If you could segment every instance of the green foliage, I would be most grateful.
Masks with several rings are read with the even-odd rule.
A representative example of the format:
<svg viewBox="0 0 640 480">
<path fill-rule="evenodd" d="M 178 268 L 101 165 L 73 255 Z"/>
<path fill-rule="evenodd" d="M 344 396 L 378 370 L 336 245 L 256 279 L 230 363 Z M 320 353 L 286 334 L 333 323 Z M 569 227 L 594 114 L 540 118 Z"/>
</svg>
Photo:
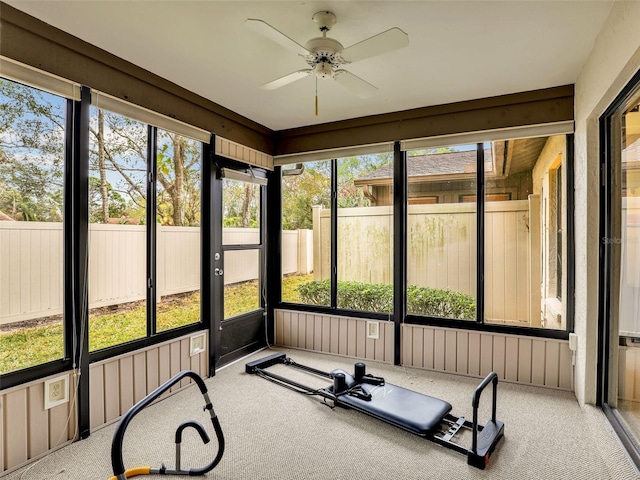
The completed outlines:
<svg viewBox="0 0 640 480">
<path fill-rule="evenodd" d="M 472 296 L 459 292 L 412 285 L 407 287 L 407 312 L 411 314 L 435 317 L 459 319 L 475 319 L 476 313 L 476 307 L 474 298 Z"/>
<path fill-rule="evenodd" d="M 62 191 L 64 148 L 65 100 L 43 92 L 8 80 L 0 79 L 0 210 L 16 220 L 25 221 L 62 221 L 63 197 Z"/>
<path fill-rule="evenodd" d="M 320 206 L 330 209 L 331 170 L 332 160 L 305 163 L 303 174 L 282 177 L 282 228 L 286 230 L 313 229 L 313 206 Z M 365 198 L 361 188 L 356 186 L 354 182 L 357 178 L 375 170 L 392 161 L 392 154 L 388 153 L 341 158 L 337 160 L 338 202 L 338 207 L 364 207 L 370 205 L 370 201 Z"/>
<path fill-rule="evenodd" d="M 260 186 L 251 183 L 228 179 L 223 179 L 223 227 L 251 228 L 257 228 L 260 224 Z"/>
<path fill-rule="evenodd" d="M 457 151 L 456 148 L 450 147 L 439 147 L 435 148 L 430 148 L 415 150 L 408 152 L 409 157 L 415 156 L 434 155 L 434 154 L 451 153 Z"/>
<path fill-rule="evenodd" d="M 101 201 L 99 193 L 100 191 L 100 179 L 93 176 L 89 178 L 89 211 L 90 215 L 89 219 L 90 223 L 105 223 L 100 205 Z M 128 216 L 127 205 L 125 200 L 120 193 L 114 190 L 110 183 L 107 183 L 108 209 L 109 218 L 120 218 Z"/>
<path fill-rule="evenodd" d="M 391 285 L 387 284 L 372 284 L 349 281 L 338 282 L 338 296 L 337 298 L 338 308 L 361 311 L 365 311 L 387 313 L 393 311 L 393 289 Z"/>
<path fill-rule="evenodd" d="M 281 298 L 283 302 L 300 303 L 298 287 L 312 281 L 313 277 L 313 274 L 299 275 L 292 274 L 283 276 L 282 281 L 282 287 Z"/>
<path fill-rule="evenodd" d="M 61 321 L 54 324 L 32 327 L 4 333 L 0 331 L 0 373 L 8 373 L 63 358 L 63 330 Z M 133 304 L 112 313 L 105 313 L 99 310 L 91 313 L 89 323 L 89 336 L 90 350 L 96 350 L 142 338 L 146 335 L 146 306 Z M 157 332 L 165 331 L 198 322 L 200 318 L 200 291 L 195 293 L 163 298 L 157 306 Z M 258 309 L 258 281 L 250 281 L 234 285 L 225 286 L 224 292 L 225 304 L 225 318 Z M 292 291 L 295 285 L 302 281 L 308 281 L 312 276 L 297 276 L 293 275 L 283 278 L 283 293 Z"/>
<path fill-rule="evenodd" d="M 330 175 L 330 161 L 305 163 L 304 172 L 299 175 L 287 176 L 283 177 L 282 198 L 282 228 L 286 230 L 313 229 L 313 221 L 312 214 L 314 205 L 329 208 L 331 204 L 330 191 L 331 180 Z"/>
<path fill-rule="evenodd" d="M 475 300 L 469 295 L 454 291 L 437 289 L 412 285 L 407 288 L 407 311 L 412 314 L 425 316 L 460 319 L 475 319 Z M 347 281 L 340 281 L 338 285 L 338 307 L 345 309 L 372 312 L 388 313 L 393 310 L 393 286 L 388 284 L 371 284 Z M 313 281 L 300 285 L 297 289 L 301 303 L 319 305 L 330 305 L 330 293 L 331 289 L 330 280 L 323 280 L 319 281 Z"/>
<path fill-rule="evenodd" d="M 298 286 L 296 290 L 299 295 L 300 302 L 304 304 L 319 305 L 331 305 L 331 285 L 330 280 L 312 281 Z"/>
</svg>

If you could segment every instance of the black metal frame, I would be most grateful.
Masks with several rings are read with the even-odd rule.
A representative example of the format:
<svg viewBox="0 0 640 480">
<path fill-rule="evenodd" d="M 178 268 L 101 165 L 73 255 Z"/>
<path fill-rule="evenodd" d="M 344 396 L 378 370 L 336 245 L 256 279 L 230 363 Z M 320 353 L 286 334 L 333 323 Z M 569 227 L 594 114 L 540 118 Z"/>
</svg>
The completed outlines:
<svg viewBox="0 0 640 480">
<path fill-rule="evenodd" d="M 484 271 L 485 241 L 485 183 L 484 160 L 484 147 L 482 143 L 477 143 L 476 148 L 476 230 L 476 298 L 476 323 L 480 324 L 484 324 L 484 319 L 485 305 L 484 298 L 485 294 Z"/>
<path fill-rule="evenodd" d="M 406 312 L 406 290 L 407 284 L 406 271 L 407 247 L 404 241 L 394 241 L 394 312 L 378 313 L 342 309 L 337 306 L 337 199 L 337 172 L 336 159 L 332 159 L 331 208 L 332 241 L 331 246 L 331 305 L 323 306 L 283 302 L 281 298 L 281 284 L 277 288 L 270 284 L 270 303 L 269 321 L 272 329 L 274 321 L 273 308 L 294 308 L 299 311 L 325 314 L 340 315 L 384 321 L 388 321 L 391 314 L 394 322 L 394 363 L 399 364 L 401 360 L 400 330 L 403 323 L 459 329 L 567 340 L 573 328 L 575 307 L 573 287 L 575 283 L 574 262 L 575 254 L 573 217 L 567 214 L 567 297 L 566 301 L 567 325 L 566 330 L 559 330 L 488 323 L 484 323 L 484 259 L 485 237 L 484 199 L 485 189 L 483 143 L 476 143 L 476 202 L 477 208 L 476 225 L 477 229 L 476 256 L 477 265 L 476 276 L 476 320 L 461 320 L 413 315 Z M 394 206 L 394 239 L 406 239 L 407 231 L 406 213 L 408 200 L 406 170 L 406 152 L 402 151 L 400 142 L 394 142 L 393 190 Z M 273 183 L 270 189 L 270 198 L 280 206 L 279 211 L 271 216 L 269 241 L 281 247 L 281 185 Z M 569 212 L 574 204 L 573 181 L 572 175 L 565 175 L 567 188 L 566 206 Z M 572 170 L 574 162 L 573 135 L 567 135 L 567 171 Z M 271 263 L 271 278 L 282 278 L 279 258 Z M 281 179 L 281 169 L 277 166 L 274 177 Z"/>
<path fill-rule="evenodd" d="M 359 408 L 340 400 L 343 395 L 362 395 L 357 386 L 364 383 L 375 385 L 390 385 L 381 377 L 365 374 L 365 364 L 356 362 L 354 378 L 358 382 L 356 386 L 344 389 L 339 386 L 344 380 L 344 374 L 334 374 L 320 370 L 295 362 L 284 353 L 278 352 L 245 364 L 245 373 L 253 374 L 296 392 L 320 397 L 333 402 L 333 407 L 338 406 L 348 409 L 354 409 L 450 449 L 466 455 L 468 464 L 484 470 L 497 444 L 504 434 L 504 423 L 496 419 L 498 375 L 494 372 L 490 372 L 475 389 L 472 399 L 473 421 L 447 413 L 430 432 L 423 434 L 408 429 L 400 424 L 373 414 L 363 407 Z M 314 388 L 267 370 L 271 366 L 279 364 L 285 365 L 332 381 L 327 388 Z M 482 393 L 490 383 L 493 388 L 492 411 L 491 418 L 484 426 L 478 423 L 478 410 Z M 463 428 L 471 431 L 472 437 L 471 447 L 465 447 L 455 440 L 456 434 Z"/>
<path fill-rule="evenodd" d="M 211 164 L 206 161 L 208 152 L 213 151 L 216 142 L 213 135 L 209 145 L 203 143 L 202 168 L 202 269 L 201 322 L 158 333 L 155 327 L 155 308 L 147 308 L 147 337 L 92 352 L 89 351 L 88 272 L 89 220 L 88 204 L 89 154 L 89 128 L 91 101 L 91 88 L 82 85 L 80 101 L 67 100 L 65 132 L 64 197 L 64 300 L 63 304 L 64 358 L 1 375 L 1 389 L 9 388 L 55 374 L 75 369 L 74 383 L 77 387 L 77 417 L 79 438 L 87 438 L 90 434 L 89 367 L 90 363 L 133 351 L 198 331 L 210 330 L 212 297 L 206 294 L 207 289 L 211 289 L 209 277 L 211 234 L 211 194 L 206 176 L 211 173 Z M 155 305 L 155 187 L 156 172 L 155 159 L 157 146 L 155 142 L 157 127 L 148 126 L 147 153 L 148 157 L 147 190 L 149 200 L 147 208 L 147 305 Z M 216 370 L 209 368 L 212 376 Z M 213 342 L 216 336 L 210 335 Z"/>
<path fill-rule="evenodd" d="M 609 405 L 610 367 L 611 358 L 610 349 L 615 347 L 612 343 L 614 336 L 611 327 L 611 293 L 613 284 L 612 271 L 613 265 L 611 245 L 604 240 L 611 237 L 614 229 L 613 208 L 615 189 L 614 167 L 613 163 L 614 147 L 612 143 L 612 117 L 624 109 L 640 89 L 640 71 L 638 71 L 622 90 L 611 104 L 599 118 L 600 182 L 600 202 L 599 237 L 601 241 L 599 247 L 598 330 L 598 347 L 596 404 L 602 408 L 604 413 L 636 467 L 640 470 L 640 451 L 625 429 L 614 409 Z"/>
<path fill-rule="evenodd" d="M 242 170 L 247 168 L 246 164 L 218 155 L 213 152 L 212 157 L 212 190 L 213 202 L 212 206 L 213 218 L 219 218 L 213 229 L 213 251 L 220 254 L 220 260 L 214 260 L 212 269 L 213 279 L 213 323 L 211 333 L 213 344 L 213 352 L 212 365 L 216 368 L 265 346 L 268 341 L 268 325 L 266 321 L 262 321 L 262 327 L 266 334 L 261 336 L 262 341 L 245 346 L 232 352 L 222 353 L 221 332 L 235 323 L 242 322 L 247 322 L 258 317 L 262 320 L 268 317 L 266 306 L 269 300 L 268 283 L 266 279 L 266 269 L 269 261 L 266 257 L 268 238 L 267 234 L 268 230 L 266 223 L 268 216 L 266 206 L 269 197 L 266 185 L 260 187 L 260 239 L 258 244 L 247 244 L 225 245 L 222 238 L 223 185 L 221 173 L 221 168 Z M 224 270 L 224 256 L 227 251 L 258 250 L 260 259 L 259 268 L 259 308 L 249 312 L 245 312 L 230 318 L 224 318 L 224 288 L 223 275 L 216 275 L 216 269 Z M 266 170 L 257 167 L 253 169 L 255 175 L 263 178 L 269 178 Z M 265 297 L 263 290 L 268 290 Z"/>
<path fill-rule="evenodd" d="M 407 283 L 407 248 L 406 243 L 407 229 L 406 214 L 407 216 L 408 188 L 405 179 L 407 175 L 407 153 L 402 151 L 400 142 L 394 142 L 394 175 L 393 184 L 394 206 L 393 210 L 394 218 L 394 270 L 393 274 L 394 310 L 393 314 L 394 324 L 394 365 L 401 365 L 401 329 L 407 315 L 406 289 Z"/>
<path fill-rule="evenodd" d="M 146 318 L 147 322 L 146 331 L 146 336 L 150 337 L 157 332 L 155 308 L 156 303 L 157 265 L 156 257 L 157 251 L 157 224 L 156 220 L 157 208 L 156 188 L 157 170 L 157 139 L 158 128 L 148 124 L 147 129 L 147 183 L 146 190 L 147 194 L 146 205 L 146 250 L 147 256 L 146 261 L 147 277 L 146 300 Z"/>
</svg>

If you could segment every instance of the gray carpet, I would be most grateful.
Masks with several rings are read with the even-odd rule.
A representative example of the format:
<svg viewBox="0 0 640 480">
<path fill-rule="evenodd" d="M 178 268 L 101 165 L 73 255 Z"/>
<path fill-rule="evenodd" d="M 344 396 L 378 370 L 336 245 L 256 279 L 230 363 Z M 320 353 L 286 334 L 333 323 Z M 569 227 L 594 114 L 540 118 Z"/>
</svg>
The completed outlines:
<svg viewBox="0 0 640 480">
<path fill-rule="evenodd" d="M 497 417 L 505 423 L 505 433 L 485 472 L 469 467 L 464 456 L 354 411 L 328 408 L 318 397 L 307 397 L 243 372 L 246 359 L 223 369 L 206 381 L 226 438 L 226 450 L 220 465 L 205 478 L 234 480 L 243 479 L 305 480 L 310 479 L 476 479 L 639 479 L 599 409 L 590 407 L 581 410 L 572 393 L 504 383 L 499 384 Z M 198 420 L 211 431 L 210 419 L 201 411 L 204 403 L 197 387 L 190 387 L 146 409 L 130 425 L 125 440 L 125 467 L 148 465 L 158 467 L 163 461 L 172 469 L 175 463 L 173 437 L 177 425 L 186 420 Z M 56 479 L 108 479 L 112 474 L 109 454 L 115 424 L 93 433 L 89 439 L 74 443 L 6 477 L 13 480 Z M 477 384 L 477 379 L 367 362 L 368 372 L 385 377 L 388 382 L 446 400 L 452 404 L 454 414 L 471 416 L 471 396 Z M 354 361 L 348 358 L 283 349 L 296 361 L 324 370 L 341 368 L 351 372 Z M 193 430 L 188 430 L 183 441 L 183 467 L 199 467 L 209 463 L 214 447 L 204 446 Z M 482 419 L 488 418 L 491 394 L 489 389 L 484 394 Z M 325 383 L 305 376 L 305 382 L 324 387 Z M 141 477 L 136 478 L 186 478 L 175 476 Z M 249 358 L 257 358 L 272 352 L 264 351 Z"/>
</svg>

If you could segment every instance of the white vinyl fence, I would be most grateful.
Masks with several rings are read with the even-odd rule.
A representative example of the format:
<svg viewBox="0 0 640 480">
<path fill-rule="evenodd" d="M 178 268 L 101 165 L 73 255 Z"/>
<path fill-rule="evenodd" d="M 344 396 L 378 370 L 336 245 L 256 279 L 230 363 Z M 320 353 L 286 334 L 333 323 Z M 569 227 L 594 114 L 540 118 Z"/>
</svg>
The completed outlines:
<svg viewBox="0 0 640 480">
<path fill-rule="evenodd" d="M 4 324 L 55 315 L 62 313 L 63 293 L 63 236 L 62 223 L 21 222 L 0 222 L 0 324 Z M 101 307 L 142 300 L 146 297 L 146 226 L 91 224 L 89 232 L 89 308 Z M 196 227 L 180 227 L 158 226 L 157 261 L 158 297 L 200 290 L 200 229 Z M 256 279 L 259 272 L 259 252 L 255 250 L 243 251 L 228 251 L 225 255 L 225 285 Z M 287 243 L 283 250 L 283 261 L 287 266 L 284 273 L 308 273 L 312 267 L 311 261 L 304 258 L 310 251 L 299 256 L 299 248 L 312 248 L 308 239 L 312 237 L 310 231 L 286 232 Z M 224 228 L 222 241 L 227 245 L 254 244 L 259 242 L 259 229 Z"/>
<path fill-rule="evenodd" d="M 485 203 L 485 318 L 492 322 L 524 324 L 540 321 L 540 282 L 531 276 L 539 272 L 541 263 L 539 218 L 539 196 L 532 194 L 528 200 Z M 407 284 L 457 291 L 476 297 L 476 204 L 455 203 L 457 204 L 409 205 L 407 232 Z M 338 279 L 370 283 L 393 283 L 393 224 L 392 207 L 338 208 Z M 330 213 L 328 209 L 314 208 L 314 263 L 318 266 L 313 274 L 316 280 L 329 278 L 330 258 Z"/>
</svg>

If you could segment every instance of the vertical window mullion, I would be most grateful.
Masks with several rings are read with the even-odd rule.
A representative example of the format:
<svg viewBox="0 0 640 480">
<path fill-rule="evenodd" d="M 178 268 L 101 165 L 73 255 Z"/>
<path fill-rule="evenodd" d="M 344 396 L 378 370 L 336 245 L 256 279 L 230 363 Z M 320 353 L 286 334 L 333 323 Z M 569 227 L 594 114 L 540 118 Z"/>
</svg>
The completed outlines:
<svg viewBox="0 0 640 480">
<path fill-rule="evenodd" d="M 65 131 L 65 148 L 64 171 L 64 203 L 63 232 L 64 258 L 63 262 L 64 268 L 64 290 L 63 321 L 64 343 L 64 358 L 76 361 L 76 350 L 80 340 L 76 336 L 72 314 L 74 310 L 74 291 L 72 287 L 74 279 L 73 268 L 73 224 L 74 186 L 73 182 L 74 176 L 74 144 L 77 133 L 74 128 L 76 123 L 76 116 L 80 109 L 80 102 L 67 100 Z"/>
<path fill-rule="evenodd" d="M 476 245 L 477 246 L 476 253 L 477 270 L 476 283 L 476 322 L 481 324 L 484 323 L 484 297 L 485 293 L 484 286 L 484 263 L 485 249 L 484 251 L 485 241 L 484 229 L 485 223 L 485 202 L 484 155 L 484 147 L 483 143 L 477 143 L 476 186 L 476 210 L 477 214 L 476 221 L 477 230 Z"/>
<path fill-rule="evenodd" d="M 73 311 L 71 312 L 75 339 L 75 350 L 73 354 L 74 367 L 79 373 L 77 392 L 77 414 L 79 438 L 84 439 L 90 435 L 89 344 L 88 281 L 88 237 L 89 217 L 88 213 L 89 201 L 89 124 L 91 97 L 91 89 L 83 85 L 81 89 L 81 101 L 76 104 L 73 133 L 74 141 L 74 150 L 72 172 L 72 227 L 72 256 L 71 260 L 72 276 L 71 284 L 73 300 Z"/>
<path fill-rule="evenodd" d="M 157 330 L 156 321 L 156 293 L 157 289 L 156 260 L 157 227 L 156 220 L 156 207 L 157 151 L 157 128 L 152 126 L 148 126 L 147 147 L 147 186 L 146 219 L 147 227 L 146 231 L 147 245 L 147 336 L 151 336 L 155 334 Z"/>
<path fill-rule="evenodd" d="M 400 142 L 395 142 L 394 147 L 393 194 L 394 202 L 393 206 L 394 238 L 393 246 L 394 252 L 393 272 L 394 306 L 393 310 L 394 328 L 394 365 L 401 365 L 401 326 L 405 319 L 407 310 L 407 225 L 408 203 L 407 156 L 406 151 L 402 151 Z"/>
<path fill-rule="evenodd" d="M 213 300 L 215 296 L 213 285 L 214 258 L 213 253 L 214 249 L 213 214 L 212 190 L 215 179 L 215 169 L 213 164 L 215 148 L 215 135 L 211 135 L 210 143 L 203 145 L 202 161 L 201 200 L 201 260 L 202 264 L 201 271 L 201 314 L 203 326 L 209 333 L 209 347 L 208 352 L 209 356 L 208 369 L 210 377 L 215 375 L 215 361 L 214 354 L 217 350 L 215 344 L 218 335 L 214 334 L 213 323 Z"/>
<path fill-rule="evenodd" d="M 337 308 L 338 288 L 337 279 L 337 271 L 338 267 L 337 263 L 338 251 L 338 207 L 337 202 L 338 178 L 337 159 L 333 159 L 331 162 L 331 263 L 330 274 L 331 282 L 331 308 Z"/>
<path fill-rule="evenodd" d="M 267 312 L 266 308 L 267 304 L 266 275 L 268 270 L 267 267 L 267 261 L 265 253 L 265 248 L 267 236 L 267 217 L 266 213 L 267 207 L 267 187 L 263 185 L 260 189 L 260 210 L 259 214 L 260 220 L 260 245 L 259 252 L 260 258 L 259 281 L 260 300 L 259 305 L 264 311 L 265 319 Z"/>
</svg>

